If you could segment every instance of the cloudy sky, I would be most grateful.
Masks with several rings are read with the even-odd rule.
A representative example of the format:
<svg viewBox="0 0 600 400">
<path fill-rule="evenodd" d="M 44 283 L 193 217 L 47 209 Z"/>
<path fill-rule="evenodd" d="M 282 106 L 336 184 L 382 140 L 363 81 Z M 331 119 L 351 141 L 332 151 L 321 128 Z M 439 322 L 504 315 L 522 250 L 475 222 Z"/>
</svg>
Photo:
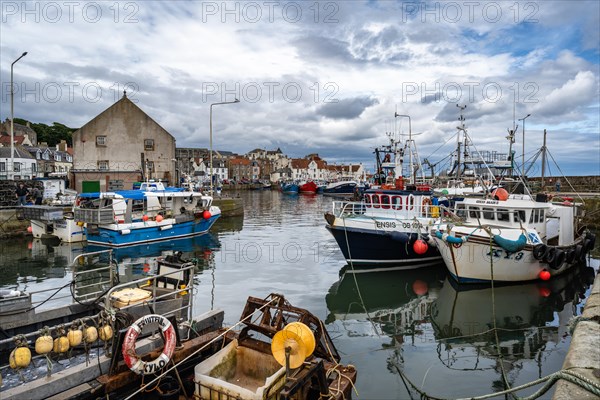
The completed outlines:
<svg viewBox="0 0 600 400">
<path fill-rule="evenodd" d="M 409 115 L 420 157 L 435 162 L 444 158 L 454 147 L 459 105 L 468 107 L 464 110 L 468 131 L 477 149 L 508 152 L 507 129 L 519 124 L 515 147 L 519 164 L 523 147 L 521 118 L 529 114 L 525 128 L 525 160 L 532 159 L 542 143 L 543 129 L 547 129 L 549 152 L 566 175 L 600 175 L 599 79 L 600 3 L 596 1 L 482 2 L 313 1 L 305 2 L 213 2 L 209 1 L 45 2 L 1 1 L 0 43 L 2 95 L 0 117 L 10 117 L 10 66 L 25 50 L 29 53 L 14 66 L 15 116 L 47 124 L 57 121 L 76 128 L 86 123 L 121 97 L 123 90 L 149 115 L 176 137 L 178 147 L 208 147 L 210 103 L 239 100 L 239 104 L 213 106 L 213 131 L 215 148 L 243 153 L 255 148 L 280 148 L 290 156 L 299 157 L 316 152 L 331 162 L 362 162 L 371 168 L 373 147 L 386 143 L 386 132 L 408 134 L 408 118 L 394 118 L 394 113 Z M 550 174 L 559 174 L 558 167 L 551 163 Z M 530 174 L 540 174 L 539 165 Z"/>
</svg>

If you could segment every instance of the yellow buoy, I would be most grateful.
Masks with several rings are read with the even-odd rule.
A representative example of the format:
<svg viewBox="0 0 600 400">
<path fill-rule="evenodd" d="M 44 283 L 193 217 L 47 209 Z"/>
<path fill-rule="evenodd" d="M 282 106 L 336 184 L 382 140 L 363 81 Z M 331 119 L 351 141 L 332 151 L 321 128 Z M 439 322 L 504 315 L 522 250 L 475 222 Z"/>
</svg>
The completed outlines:
<svg viewBox="0 0 600 400">
<path fill-rule="evenodd" d="M 27 367 L 31 361 L 31 351 L 26 347 L 17 347 L 10 353 L 9 360 L 9 364 L 12 369 L 23 368 Z"/>
<path fill-rule="evenodd" d="M 314 334 L 309 327 L 305 324 L 301 322 L 292 322 L 284 327 L 284 330 L 293 332 L 298 335 L 306 346 L 306 352 L 305 356 L 308 357 L 313 354 L 315 349 L 316 345 Z"/>
<path fill-rule="evenodd" d="M 87 344 L 95 342 L 98 338 L 98 332 L 96 327 L 94 326 L 84 326 L 83 334 L 83 338 Z"/>
<path fill-rule="evenodd" d="M 64 353 L 68 351 L 69 349 L 69 339 L 65 336 L 61 336 L 55 339 L 54 338 L 54 342 L 53 351 L 56 353 Z"/>
<path fill-rule="evenodd" d="M 276 333 L 272 340 L 271 347 L 272 353 L 275 359 L 280 365 L 285 366 L 286 364 L 286 348 L 290 348 L 289 366 L 293 369 L 300 367 L 306 358 L 306 346 L 298 335 L 292 331 L 288 331 L 284 329 Z"/>
<path fill-rule="evenodd" d="M 44 327 L 40 332 L 40 336 L 36 339 L 35 344 L 35 353 L 42 355 L 49 353 L 53 348 L 53 339 L 49 332 L 49 327 Z"/>
<path fill-rule="evenodd" d="M 113 334 L 113 332 L 112 327 L 108 324 L 104 324 L 106 325 L 101 326 L 99 332 L 99 336 L 102 341 L 108 341 L 112 338 Z"/>
<path fill-rule="evenodd" d="M 70 347 L 74 347 L 79 345 L 82 341 L 83 337 L 83 332 L 79 329 L 73 325 L 67 334 L 67 339 L 68 337 Z"/>
</svg>

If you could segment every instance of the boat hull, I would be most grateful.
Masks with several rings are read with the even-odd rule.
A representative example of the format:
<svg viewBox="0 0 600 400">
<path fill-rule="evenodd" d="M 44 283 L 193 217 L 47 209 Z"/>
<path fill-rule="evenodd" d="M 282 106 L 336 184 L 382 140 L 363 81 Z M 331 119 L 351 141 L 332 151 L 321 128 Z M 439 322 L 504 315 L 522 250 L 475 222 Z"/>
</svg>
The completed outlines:
<svg viewBox="0 0 600 400">
<path fill-rule="evenodd" d="M 429 245 L 425 254 L 417 254 L 414 250 L 412 245 L 418 237 L 418 233 L 407 233 L 401 236 L 381 230 L 377 231 L 339 226 L 326 225 L 335 239 L 347 262 L 369 268 L 395 267 L 395 269 L 412 269 L 441 263 L 442 259 L 437 249 Z"/>
<path fill-rule="evenodd" d="M 292 194 L 296 194 L 299 193 L 299 186 L 295 184 L 283 184 L 281 187 L 281 191 L 284 193 Z"/>
<path fill-rule="evenodd" d="M 206 233 L 220 216 L 220 214 L 216 214 L 207 219 L 199 218 L 189 221 L 174 224 L 170 224 L 165 219 L 165 223 L 161 224 L 151 221 L 146 222 L 129 224 L 113 224 L 105 226 L 98 226 L 97 229 L 86 228 L 87 239 L 88 243 L 113 247 L 137 245 L 139 244 L 180 238 L 203 234 Z"/>
<path fill-rule="evenodd" d="M 299 186 L 299 192 L 302 193 L 307 193 L 312 194 L 317 193 L 318 187 L 314 182 L 311 181 Z"/>
<path fill-rule="evenodd" d="M 548 263 L 535 258 L 533 252 L 534 244 L 529 244 L 519 251 L 511 252 L 506 250 L 489 239 L 489 237 L 480 236 L 473 232 L 463 244 L 453 244 L 436 237 L 434 239 L 449 272 L 458 283 L 477 283 L 488 282 L 492 280 L 500 282 L 509 282 L 530 281 L 540 279 L 541 271 L 548 271 L 551 276 L 559 275 L 570 269 L 574 265 L 580 260 L 569 263 L 565 261 L 551 269 Z M 575 246 L 582 241 L 577 241 L 571 246 Z"/>
</svg>

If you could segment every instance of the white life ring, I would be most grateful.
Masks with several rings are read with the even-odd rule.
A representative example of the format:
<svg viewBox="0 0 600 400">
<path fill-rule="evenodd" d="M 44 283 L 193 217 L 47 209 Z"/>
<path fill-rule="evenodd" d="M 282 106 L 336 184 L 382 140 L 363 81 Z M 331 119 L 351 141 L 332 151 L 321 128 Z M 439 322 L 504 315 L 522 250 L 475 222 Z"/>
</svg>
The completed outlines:
<svg viewBox="0 0 600 400">
<path fill-rule="evenodd" d="M 131 325 L 126 333 L 122 348 L 122 355 L 127 366 L 134 372 L 139 375 L 146 375 L 156 373 L 163 369 L 168 363 L 173 355 L 176 343 L 176 334 L 173 326 L 168 319 L 160 315 L 154 314 L 150 314 L 140 318 Z M 163 350 L 159 357 L 152 361 L 147 362 L 140 359 L 135 352 L 135 343 L 144 326 L 154 322 L 158 323 L 160 328 L 163 333 L 165 342 Z"/>
</svg>

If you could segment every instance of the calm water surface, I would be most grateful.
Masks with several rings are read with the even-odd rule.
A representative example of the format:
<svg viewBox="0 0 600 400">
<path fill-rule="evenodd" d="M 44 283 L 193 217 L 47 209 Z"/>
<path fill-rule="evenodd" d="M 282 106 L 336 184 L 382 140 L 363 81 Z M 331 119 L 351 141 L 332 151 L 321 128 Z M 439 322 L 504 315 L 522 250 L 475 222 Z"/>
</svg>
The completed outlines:
<svg viewBox="0 0 600 400">
<path fill-rule="evenodd" d="M 218 220 L 210 234 L 195 238 L 118 250 L 121 279 L 138 279 L 155 266 L 157 256 L 173 250 L 183 250 L 185 257 L 198 259 L 201 268 L 194 305 L 196 315 L 214 308 L 224 309 L 226 324 L 236 324 L 248 296 L 264 297 L 273 292 L 284 294 L 293 305 L 305 308 L 324 320 L 344 363 L 354 364 L 358 368 L 357 397 L 363 399 L 411 399 L 420 397 L 413 385 L 433 396 L 449 398 L 482 395 L 503 389 L 502 366 L 511 386 L 519 385 L 560 370 L 571 340 L 566 325 L 570 318 L 581 313 L 599 263 L 597 259 L 591 259 L 591 267 L 582 267 L 572 274 L 553 280 L 546 284 L 536 283 L 497 287 L 493 289 L 494 303 L 491 288 L 458 287 L 448 280 L 443 266 L 407 271 L 353 273 L 325 227 L 323 213 L 331 208 L 331 198 L 319 196 L 291 196 L 269 191 L 241 192 L 245 202 L 245 216 Z M 68 266 L 73 257 L 89 249 L 79 244 L 57 246 L 27 239 L 3 240 L 0 246 L 0 289 L 38 290 L 67 284 L 72 279 Z M 518 393 L 522 395 L 534 393 L 533 388 Z M 551 398 L 552 390 L 541 398 Z M 499 328 L 497 340 L 493 327 Z"/>
</svg>

